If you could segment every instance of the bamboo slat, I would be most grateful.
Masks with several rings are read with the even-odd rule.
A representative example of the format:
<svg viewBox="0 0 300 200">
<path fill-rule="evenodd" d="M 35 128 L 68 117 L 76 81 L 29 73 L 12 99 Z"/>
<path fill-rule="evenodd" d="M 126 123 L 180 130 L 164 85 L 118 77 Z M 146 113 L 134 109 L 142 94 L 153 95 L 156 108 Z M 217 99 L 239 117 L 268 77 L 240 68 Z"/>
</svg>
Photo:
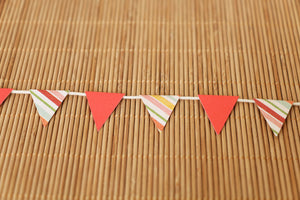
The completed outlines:
<svg viewBox="0 0 300 200">
<path fill-rule="evenodd" d="M 225 0 L 150 0 L 50 0 L 1 0 L 0 5 L 0 87 L 22 90 L 35 89 L 66 89 L 79 92 L 89 91 L 118 92 L 128 95 L 153 94 L 164 94 L 190 96 L 201 94 L 226 95 L 237 95 L 244 99 L 263 98 L 300 101 L 300 2 L 296 0 L 257 0 L 247 1 Z M 85 97 L 68 96 L 47 127 L 43 127 L 30 96 L 11 94 L 0 108 L 0 199 L 295 199 L 300 199 L 300 107 L 293 107 L 279 136 L 275 137 L 254 104 L 238 103 L 234 109 L 220 135 L 216 135 L 199 101 L 179 101 L 163 133 L 158 133 L 141 100 L 123 100 L 98 133 Z"/>
</svg>

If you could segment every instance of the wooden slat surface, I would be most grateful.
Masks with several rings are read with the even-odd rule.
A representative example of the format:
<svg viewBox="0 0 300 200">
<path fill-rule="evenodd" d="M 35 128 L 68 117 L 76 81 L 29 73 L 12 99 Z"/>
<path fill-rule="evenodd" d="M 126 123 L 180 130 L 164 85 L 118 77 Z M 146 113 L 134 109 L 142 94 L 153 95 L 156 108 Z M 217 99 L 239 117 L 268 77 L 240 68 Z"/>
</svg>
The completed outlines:
<svg viewBox="0 0 300 200">
<path fill-rule="evenodd" d="M 80 92 L 87 91 L 122 92 L 128 95 L 151 94 L 174 94 L 188 96 L 203 94 L 237 95 L 246 99 L 259 98 L 282 99 L 300 102 L 300 0 L 294 0 L 87 0 L 0 0 L 0 86 L 18 89 L 67 89 Z M 0 108 L 0 199 L 7 199 L 218 199 L 300 199 L 300 108 L 294 106 L 278 138 L 274 136 L 254 104 L 238 103 L 220 135 L 216 135 L 199 101 L 180 101 L 170 119 L 163 133 L 159 134 L 140 100 L 123 100 L 101 130 L 97 133 L 86 99 L 78 96 L 68 96 L 47 128 L 43 127 L 30 96 L 12 94 Z"/>
</svg>

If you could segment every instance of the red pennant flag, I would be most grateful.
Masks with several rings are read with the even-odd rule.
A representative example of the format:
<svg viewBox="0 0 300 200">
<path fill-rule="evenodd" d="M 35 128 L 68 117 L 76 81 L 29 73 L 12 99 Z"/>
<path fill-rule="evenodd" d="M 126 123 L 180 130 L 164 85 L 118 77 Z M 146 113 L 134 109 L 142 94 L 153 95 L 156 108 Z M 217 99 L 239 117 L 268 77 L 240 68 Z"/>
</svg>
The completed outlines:
<svg viewBox="0 0 300 200">
<path fill-rule="evenodd" d="M 217 134 L 219 134 L 220 133 L 236 103 L 239 97 L 237 96 L 228 96 L 208 95 L 198 95 L 202 105 L 205 110 L 207 115 L 213 126 Z"/>
<path fill-rule="evenodd" d="M 0 106 L 9 95 L 13 89 L 7 88 L 0 88 Z"/>
<path fill-rule="evenodd" d="M 90 107 L 98 132 L 100 129 L 120 102 L 125 94 L 119 93 L 113 93 L 93 92 L 85 92 L 87 97 L 88 103 Z"/>
</svg>

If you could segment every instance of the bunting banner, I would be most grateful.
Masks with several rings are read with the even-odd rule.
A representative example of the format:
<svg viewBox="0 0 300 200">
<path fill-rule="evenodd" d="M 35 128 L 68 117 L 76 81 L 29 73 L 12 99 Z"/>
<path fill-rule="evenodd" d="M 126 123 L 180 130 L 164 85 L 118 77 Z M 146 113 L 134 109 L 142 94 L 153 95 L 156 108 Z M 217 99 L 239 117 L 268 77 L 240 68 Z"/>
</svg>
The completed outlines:
<svg viewBox="0 0 300 200">
<path fill-rule="evenodd" d="M 219 134 L 223 128 L 226 122 L 236 103 L 239 97 L 237 96 L 228 96 L 208 95 L 198 95 L 198 96 L 203 107 L 216 133 Z"/>
<path fill-rule="evenodd" d="M 113 93 L 93 92 L 85 92 L 91 112 L 97 128 L 97 131 L 99 131 L 105 122 L 118 105 L 122 99 L 125 94 L 121 93 Z"/>
<path fill-rule="evenodd" d="M 4 101 L 9 95 L 13 89 L 7 88 L 0 88 L 0 104 L 1 106 Z"/>
<path fill-rule="evenodd" d="M 259 99 L 254 99 L 255 102 L 257 106 L 267 122 L 271 129 L 275 135 L 277 137 L 284 123 L 291 108 L 294 102 L 290 101 L 277 100 Z"/>
<path fill-rule="evenodd" d="M 177 103 L 179 99 L 179 96 L 155 95 L 141 95 L 142 100 L 148 111 L 159 132 L 162 132 L 169 118 Z"/>
<path fill-rule="evenodd" d="M 300 102 L 285 101 L 281 100 L 257 99 L 241 99 L 237 96 L 204 95 L 198 95 L 197 97 L 189 96 L 165 95 L 150 95 L 126 96 L 122 93 L 91 92 L 87 91 L 85 93 L 60 90 L 41 90 L 37 89 L 25 90 L 15 90 L 7 88 L 0 88 L 0 106 L 10 94 L 30 94 L 37 109 L 43 125 L 46 126 L 64 100 L 68 95 L 72 95 L 86 97 L 98 132 L 121 101 L 123 99 L 141 99 L 150 115 L 150 116 L 159 132 L 163 131 L 179 99 L 184 100 L 199 100 L 209 119 L 216 133 L 220 134 L 237 102 L 246 103 L 255 103 L 264 117 L 276 137 L 278 135 L 289 113 L 292 106 L 300 106 Z"/>
<path fill-rule="evenodd" d="M 69 91 L 57 90 L 35 90 L 31 89 L 30 92 L 31 95 L 38 112 L 40 116 L 42 122 L 44 126 L 46 126 L 57 110 L 67 95 L 68 95 Z"/>
</svg>

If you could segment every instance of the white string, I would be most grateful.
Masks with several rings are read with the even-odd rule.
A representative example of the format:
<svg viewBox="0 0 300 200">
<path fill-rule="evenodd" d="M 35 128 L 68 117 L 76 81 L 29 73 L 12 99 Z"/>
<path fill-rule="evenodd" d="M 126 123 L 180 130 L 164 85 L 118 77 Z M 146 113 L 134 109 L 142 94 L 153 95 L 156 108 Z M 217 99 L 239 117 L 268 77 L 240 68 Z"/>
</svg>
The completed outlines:
<svg viewBox="0 0 300 200">
<path fill-rule="evenodd" d="M 69 95 L 76 96 L 86 96 L 86 94 L 85 93 L 75 92 L 69 92 L 68 96 Z"/>
<path fill-rule="evenodd" d="M 12 90 L 11 94 L 30 94 L 30 91 L 24 90 Z M 198 97 L 184 96 L 180 96 L 179 99 L 182 100 L 199 100 L 199 98 Z M 255 103 L 255 101 L 254 100 L 246 99 L 238 99 L 237 102 L 244 103 Z M 76 96 L 86 96 L 86 94 L 85 93 L 77 92 L 69 92 L 69 95 Z M 136 99 L 141 99 L 141 97 L 139 96 L 124 96 L 123 99 L 127 99 L 131 100 Z M 300 102 L 295 102 L 294 101 L 293 106 L 300 106 Z"/>
<path fill-rule="evenodd" d="M 255 101 L 254 100 L 244 99 L 239 99 L 236 101 L 243 103 L 255 103 Z"/>
<path fill-rule="evenodd" d="M 123 96 L 123 99 L 141 99 L 141 97 L 139 96 Z"/>
<path fill-rule="evenodd" d="M 193 97 L 185 96 L 187 97 L 181 96 L 178 98 L 181 100 L 199 100 L 199 98 L 197 97 Z"/>
<path fill-rule="evenodd" d="M 10 93 L 15 94 L 30 94 L 30 92 L 26 90 L 12 90 L 12 92 Z"/>
</svg>

